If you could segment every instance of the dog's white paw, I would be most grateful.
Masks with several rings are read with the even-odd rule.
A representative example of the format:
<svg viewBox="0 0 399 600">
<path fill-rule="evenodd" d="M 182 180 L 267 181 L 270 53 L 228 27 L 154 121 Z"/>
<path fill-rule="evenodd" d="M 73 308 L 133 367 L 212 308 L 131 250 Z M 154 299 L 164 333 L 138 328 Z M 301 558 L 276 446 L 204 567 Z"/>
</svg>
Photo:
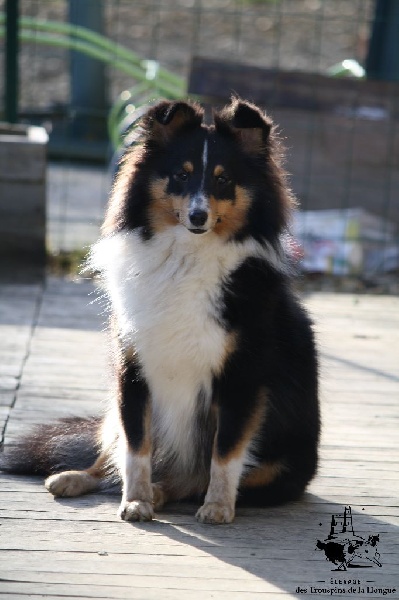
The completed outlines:
<svg viewBox="0 0 399 600">
<path fill-rule="evenodd" d="M 86 493 L 96 488 L 98 484 L 98 480 L 84 471 L 67 471 L 49 476 L 45 481 L 45 487 L 50 493 L 57 497 L 75 497 Z"/>
<path fill-rule="evenodd" d="M 199 522 L 203 523 L 212 524 L 224 524 L 231 523 L 234 519 L 235 514 L 234 507 L 229 505 L 215 502 L 210 502 L 205 504 L 196 512 L 196 518 Z"/>
<path fill-rule="evenodd" d="M 122 501 L 119 509 L 118 514 L 120 518 L 126 521 L 151 521 L 154 517 L 154 511 L 152 503 L 150 502 L 138 500 L 135 500 L 130 502 Z"/>
</svg>

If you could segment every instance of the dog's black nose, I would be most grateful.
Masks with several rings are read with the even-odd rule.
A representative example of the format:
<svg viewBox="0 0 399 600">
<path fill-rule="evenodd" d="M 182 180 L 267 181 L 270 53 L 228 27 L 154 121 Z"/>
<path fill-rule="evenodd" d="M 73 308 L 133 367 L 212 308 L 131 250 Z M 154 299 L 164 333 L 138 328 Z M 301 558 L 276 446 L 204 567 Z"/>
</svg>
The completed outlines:
<svg viewBox="0 0 399 600">
<path fill-rule="evenodd" d="M 207 220 L 208 216 L 208 215 L 207 211 L 200 209 L 193 209 L 189 214 L 190 223 L 196 227 L 200 227 L 204 225 Z"/>
</svg>

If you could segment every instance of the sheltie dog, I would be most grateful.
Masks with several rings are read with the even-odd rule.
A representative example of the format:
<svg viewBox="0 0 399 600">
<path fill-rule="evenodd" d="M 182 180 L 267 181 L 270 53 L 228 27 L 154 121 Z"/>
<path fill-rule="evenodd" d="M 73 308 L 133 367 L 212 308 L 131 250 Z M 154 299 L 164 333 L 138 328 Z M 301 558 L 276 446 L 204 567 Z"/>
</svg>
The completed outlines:
<svg viewBox="0 0 399 600">
<path fill-rule="evenodd" d="M 4 459 L 3 468 L 13 472 L 49 474 L 44 485 L 55 496 L 76 496 L 107 487 L 117 480 L 123 485 L 119 516 L 126 521 L 149 521 L 165 502 L 196 497 L 203 503 L 195 515 L 200 522 L 216 524 L 233 522 L 237 500 L 259 506 L 272 505 L 299 498 L 316 470 L 319 427 L 317 355 L 310 320 L 290 288 L 292 268 L 282 241 L 294 202 L 281 163 L 281 150 L 272 120 L 251 103 L 235 98 L 222 111 L 214 113 L 212 126 L 203 124 L 203 110 L 195 103 L 161 101 L 143 116 L 139 141 L 125 156 L 114 185 L 100 240 L 91 250 L 91 267 L 100 272 L 109 302 L 116 384 L 113 404 L 103 419 L 65 419 L 52 425 L 39 426 Z"/>
</svg>

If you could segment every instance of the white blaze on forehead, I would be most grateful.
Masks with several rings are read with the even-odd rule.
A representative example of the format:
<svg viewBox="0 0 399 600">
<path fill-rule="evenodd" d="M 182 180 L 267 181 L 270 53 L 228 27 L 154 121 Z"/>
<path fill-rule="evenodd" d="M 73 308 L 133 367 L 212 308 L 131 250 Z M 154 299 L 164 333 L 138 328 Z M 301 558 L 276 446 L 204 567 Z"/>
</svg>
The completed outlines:
<svg viewBox="0 0 399 600">
<path fill-rule="evenodd" d="M 193 208 L 205 210 L 209 209 L 209 204 L 208 199 L 204 193 L 204 189 L 206 172 L 208 161 L 208 141 L 209 140 L 205 139 L 203 148 L 202 157 L 202 173 L 200 189 L 198 191 L 191 199 L 191 207 Z"/>
<path fill-rule="evenodd" d="M 202 178 L 202 186 L 200 187 L 203 187 L 205 176 L 207 166 L 208 158 L 208 141 L 209 140 L 205 139 L 204 144 L 202 156 L 203 173 Z"/>
<path fill-rule="evenodd" d="M 198 193 L 191 197 L 190 205 L 190 209 L 207 210 L 208 210 L 209 206 L 208 198 L 207 197 L 203 192 L 201 189 Z"/>
<path fill-rule="evenodd" d="M 203 192 L 205 181 L 206 171 L 208 160 L 208 140 L 205 138 L 203 150 L 202 155 L 202 169 L 203 169 L 202 173 L 201 186 L 200 191 Z"/>
</svg>

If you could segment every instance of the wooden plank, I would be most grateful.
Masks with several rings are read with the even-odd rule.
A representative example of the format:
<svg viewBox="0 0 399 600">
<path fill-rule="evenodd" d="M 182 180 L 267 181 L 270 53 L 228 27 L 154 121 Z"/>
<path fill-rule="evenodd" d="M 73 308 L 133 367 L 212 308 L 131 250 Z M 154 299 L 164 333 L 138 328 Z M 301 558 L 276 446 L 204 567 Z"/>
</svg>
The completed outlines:
<svg viewBox="0 0 399 600">
<path fill-rule="evenodd" d="M 5 428 L 7 424 L 11 408 L 16 400 L 16 393 L 20 383 L 23 368 L 29 351 L 36 319 L 43 292 L 42 286 L 38 284 L 26 285 L 0 285 L 0 337 L 1 341 L 0 348 L 0 448 L 3 443 Z"/>
<path fill-rule="evenodd" d="M 398 592 L 383 594 L 372 590 L 398 588 L 399 550 L 398 468 L 399 460 L 398 422 L 399 365 L 396 327 L 399 311 L 399 299 L 313 294 L 306 299 L 316 322 L 321 353 L 323 413 L 324 418 L 320 470 L 302 501 L 270 509 L 238 508 L 235 524 L 223 527 L 208 527 L 195 522 L 196 504 L 171 504 L 150 524 L 127 524 L 116 517 L 119 493 L 90 495 L 73 499 L 55 499 L 45 491 L 42 479 L 0 474 L 0 598 L 32 597 L 115 598 L 165 599 L 210 598 L 215 600 L 290 597 L 298 597 L 297 589 L 326 589 L 330 593 L 311 592 L 321 598 L 331 598 L 332 578 L 354 577 L 365 587 L 370 580 L 371 591 L 356 594 L 359 598 L 398 597 Z M 29 340 L 32 322 L 21 314 L 12 327 L 25 318 L 20 345 L 3 368 L 11 379 L 18 371 L 15 366 L 25 353 L 18 386 L 3 394 L 15 393 L 17 400 L 7 427 L 6 441 L 11 444 L 29 424 L 65 414 L 84 414 L 99 410 L 107 395 L 106 335 L 101 332 L 104 318 L 97 315 L 97 305 L 87 305 L 87 295 L 93 285 L 51 280 L 45 290 L 33 337 Z M 352 507 L 355 531 L 360 536 L 378 535 L 382 566 L 336 573 L 316 546 L 317 539 L 324 539 L 328 533 L 332 514 L 340 513 L 347 504 Z M 2 298 L 0 285 L 0 315 L 3 300 L 11 308 L 12 289 Z M 0 320 L 0 334 L 13 335 Z M 366 330 L 368 338 L 353 338 Z"/>
</svg>

